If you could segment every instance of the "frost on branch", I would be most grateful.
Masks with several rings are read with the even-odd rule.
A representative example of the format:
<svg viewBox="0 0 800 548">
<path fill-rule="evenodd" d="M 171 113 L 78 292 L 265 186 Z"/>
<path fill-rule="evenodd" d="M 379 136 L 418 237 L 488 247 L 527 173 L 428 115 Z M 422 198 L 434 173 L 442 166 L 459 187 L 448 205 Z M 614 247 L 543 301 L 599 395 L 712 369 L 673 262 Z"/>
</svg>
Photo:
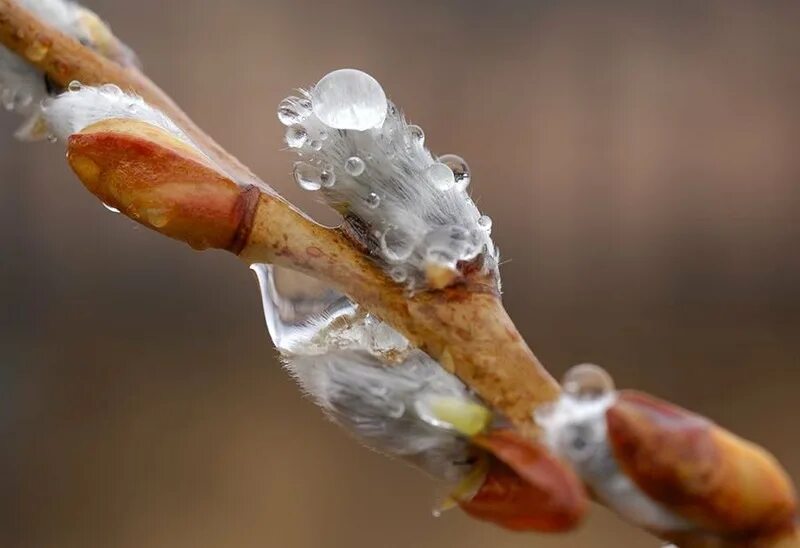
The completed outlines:
<svg viewBox="0 0 800 548">
<path fill-rule="evenodd" d="M 47 132 L 39 115 L 41 102 L 48 96 L 55 86 L 35 67 L 4 46 L 0 46 L 0 98 L 4 107 L 8 110 L 14 111 L 28 119 L 16 134 L 18 138 L 26 140 L 37 140 L 45 137 Z M 18 0 L 19 4 L 53 27 L 97 51 L 108 58 L 125 65 L 136 64 L 136 58 L 132 51 L 114 37 L 106 25 L 92 12 L 76 3 L 65 0 Z M 24 53 L 29 61 L 38 62 L 48 54 L 48 47 L 45 43 L 34 42 Z"/>
<path fill-rule="evenodd" d="M 328 74 L 314 86 L 282 101 L 278 109 L 278 119 L 287 126 L 285 142 L 299 157 L 294 166 L 294 178 L 303 189 L 319 192 L 324 200 L 343 215 L 349 235 L 366 249 L 394 280 L 414 289 L 446 287 L 471 272 L 487 275 L 499 284 L 497 268 L 498 254 L 490 236 L 491 220 L 479 212 L 467 192 L 471 174 L 465 161 L 456 155 L 435 156 L 426 147 L 423 129 L 407 122 L 398 108 L 387 99 L 379 83 L 369 75 L 353 69 L 341 69 Z"/>
</svg>

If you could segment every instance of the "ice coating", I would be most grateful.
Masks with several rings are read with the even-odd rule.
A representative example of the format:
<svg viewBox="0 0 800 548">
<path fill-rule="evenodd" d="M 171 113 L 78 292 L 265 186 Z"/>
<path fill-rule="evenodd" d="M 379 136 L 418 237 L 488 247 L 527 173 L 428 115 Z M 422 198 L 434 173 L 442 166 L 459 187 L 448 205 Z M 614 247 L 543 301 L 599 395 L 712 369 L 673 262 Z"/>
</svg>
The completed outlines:
<svg viewBox="0 0 800 548">
<path fill-rule="evenodd" d="M 456 377 L 448 373 L 426 354 L 410 345 L 407 339 L 387 324 L 362 311 L 347 298 L 304 277 L 267 265 L 253 265 L 262 294 L 267 327 L 287 369 L 301 387 L 332 419 L 368 447 L 381 453 L 400 457 L 440 480 L 457 482 L 472 469 L 469 444 L 462 430 L 481 426 L 480 419 L 489 413 Z M 459 420 L 448 418 L 453 407 L 459 410 Z"/>
<path fill-rule="evenodd" d="M 590 487 L 597 497 L 624 518 L 634 523 L 656 531 L 677 531 L 689 529 L 692 525 L 647 496 L 620 469 L 607 439 L 606 411 L 615 403 L 616 395 L 611 377 L 599 367 L 587 363 L 571 368 L 563 380 L 564 391 L 557 402 L 539 409 L 535 417 L 543 432 L 545 442 L 553 452 L 571 464 L 584 482 Z"/>
<path fill-rule="evenodd" d="M 286 126 L 286 143 L 297 155 L 302 174 L 316 174 L 316 178 L 294 176 L 301 188 L 316 192 L 330 205 L 342 214 L 352 230 L 347 230 L 395 280 L 414 290 L 450 284 L 466 272 L 487 274 L 499 285 L 497 250 L 490 237 L 491 220 L 479 211 L 467 193 L 471 176 L 467 163 L 458 156 L 450 154 L 438 158 L 425 148 L 425 135 L 420 127 L 407 122 L 397 107 L 387 100 L 379 84 L 369 74 L 345 68 L 323 77 L 317 85 L 283 100 L 278 107 L 278 118 Z M 361 108 L 374 102 L 375 108 Z M 342 110 L 335 117 L 330 110 Z M 442 270 L 453 273 L 442 277 Z"/>
</svg>

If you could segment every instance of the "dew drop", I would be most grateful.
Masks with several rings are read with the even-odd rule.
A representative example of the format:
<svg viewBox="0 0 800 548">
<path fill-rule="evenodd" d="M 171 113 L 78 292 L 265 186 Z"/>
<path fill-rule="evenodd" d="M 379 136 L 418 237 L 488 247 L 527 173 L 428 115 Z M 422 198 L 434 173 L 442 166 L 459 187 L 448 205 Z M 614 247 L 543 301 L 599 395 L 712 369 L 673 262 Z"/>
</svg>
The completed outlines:
<svg viewBox="0 0 800 548">
<path fill-rule="evenodd" d="M 304 162 L 297 162 L 294 164 L 293 175 L 295 180 L 299 186 L 305 190 L 314 191 L 318 190 L 322 187 L 324 170 Z"/>
<path fill-rule="evenodd" d="M 383 232 L 380 238 L 381 249 L 385 258 L 391 262 L 400 262 L 404 261 L 410 257 L 414 249 L 414 243 L 411 236 L 402 229 L 395 227 L 390 227 Z"/>
<path fill-rule="evenodd" d="M 291 96 L 282 100 L 279 105 L 277 111 L 277 116 L 280 122 L 288 127 L 305 121 L 311 113 L 311 103 L 309 99 Z"/>
<path fill-rule="evenodd" d="M 562 382 L 564 392 L 575 398 L 585 400 L 593 400 L 601 398 L 614 390 L 614 382 L 610 375 L 602 368 L 593 364 L 580 364 L 569 369 L 563 377 Z"/>
<path fill-rule="evenodd" d="M 354 176 L 359 176 L 364 172 L 365 168 L 365 163 L 360 157 L 356 156 L 350 156 L 345 162 L 345 170 L 349 175 Z"/>
<path fill-rule="evenodd" d="M 477 223 L 478 227 L 483 231 L 487 233 L 491 233 L 493 223 L 491 217 L 483 215 L 478 218 Z"/>
<path fill-rule="evenodd" d="M 382 126 L 387 114 L 387 99 L 381 86 L 373 77 L 359 70 L 353 69 L 341 69 L 332 72 L 323 77 L 311 91 L 313 110 L 318 119 L 330 128 L 349 130 L 364 130 Z"/>
<path fill-rule="evenodd" d="M 371 209 L 375 209 L 380 206 L 381 200 L 380 196 L 374 192 L 370 192 L 365 200 L 366 205 Z"/>
<path fill-rule="evenodd" d="M 455 184 L 455 179 L 454 174 L 450 167 L 443 163 L 437 162 L 428 167 L 426 171 L 426 177 L 436 189 L 443 191 L 451 190 Z"/>
<path fill-rule="evenodd" d="M 285 141 L 290 148 L 301 148 L 305 143 L 308 137 L 308 135 L 304 127 L 296 125 L 288 128 L 285 135 Z"/>
<path fill-rule="evenodd" d="M 455 180 L 455 186 L 459 191 L 463 191 L 469 186 L 471 179 L 471 174 L 468 165 L 464 159 L 457 155 L 451 154 L 440 156 L 438 161 L 448 166 L 451 170 Z"/>
</svg>

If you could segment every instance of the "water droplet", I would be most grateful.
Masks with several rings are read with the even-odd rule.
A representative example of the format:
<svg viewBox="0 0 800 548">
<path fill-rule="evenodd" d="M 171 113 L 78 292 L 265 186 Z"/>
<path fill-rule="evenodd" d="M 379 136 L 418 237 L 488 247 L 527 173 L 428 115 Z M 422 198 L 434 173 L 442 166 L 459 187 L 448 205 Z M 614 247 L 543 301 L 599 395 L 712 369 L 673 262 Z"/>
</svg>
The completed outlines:
<svg viewBox="0 0 800 548">
<path fill-rule="evenodd" d="M 425 237 L 426 253 L 426 260 L 429 262 L 455 268 L 457 262 L 470 260 L 479 254 L 482 248 L 482 241 L 475 232 L 459 225 L 450 225 L 431 230 Z"/>
<path fill-rule="evenodd" d="M 120 210 L 103 202 L 102 205 L 109 211 L 116 214 L 120 213 Z"/>
<path fill-rule="evenodd" d="M 332 166 L 327 166 L 321 171 L 320 176 L 320 181 L 322 186 L 326 188 L 330 188 L 334 185 L 336 180 L 335 173 Z"/>
<path fill-rule="evenodd" d="M 112 94 L 122 94 L 122 91 L 120 87 L 114 84 L 102 84 L 99 88 L 102 92 Z"/>
<path fill-rule="evenodd" d="M 387 114 L 387 100 L 384 92 L 379 83 L 371 76 L 361 71 L 353 69 L 340 69 L 332 72 L 323 77 L 311 91 L 313 110 L 319 120 L 327 126 L 337 129 L 361 131 L 382 126 Z"/>
<path fill-rule="evenodd" d="M 408 125 L 408 132 L 411 139 L 411 143 L 413 144 L 424 145 L 425 135 L 423 129 L 417 125 Z"/>
<path fill-rule="evenodd" d="M 287 129 L 285 136 L 285 141 L 290 148 L 299 148 L 303 146 L 308 138 L 308 134 L 303 126 L 292 126 Z"/>
<path fill-rule="evenodd" d="M 393 281 L 397 283 L 403 283 L 408 278 L 408 274 L 406 269 L 402 266 L 397 266 L 393 267 L 389 270 L 389 274 Z"/>
<path fill-rule="evenodd" d="M 458 190 L 462 191 L 466 189 L 470 183 L 471 179 L 471 175 L 468 164 L 459 156 L 452 154 L 448 154 L 439 157 L 439 162 L 443 163 L 451 169 L 455 180 L 455 185 Z"/>
<path fill-rule="evenodd" d="M 75 92 L 80 91 L 83 87 L 83 86 L 80 81 L 74 80 L 68 84 L 67 89 L 71 92 Z"/>
<path fill-rule="evenodd" d="M 311 113 L 311 102 L 307 99 L 294 96 L 290 96 L 282 100 L 279 105 L 277 111 L 277 116 L 280 122 L 287 126 L 298 124 L 306 120 Z"/>
<path fill-rule="evenodd" d="M 477 224 L 480 229 L 487 233 L 491 233 L 493 223 L 491 217 L 485 215 L 481 215 L 477 221 Z"/>
<path fill-rule="evenodd" d="M 402 229 L 395 227 L 390 227 L 383 232 L 380 239 L 381 249 L 385 258 L 391 262 L 401 262 L 407 260 L 411 255 L 414 249 L 414 242 L 411 236 Z"/>
<path fill-rule="evenodd" d="M 380 196 L 374 192 L 370 192 L 365 201 L 366 205 L 372 209 L 379 207 L 381 200 Z"/>
<path fill-rule="evenodd" d="M 593 364 L 580 364 L 569 369 L 563 377 L 562 382 L 564 392 L 578 399 L 582 399 L 591 400 L 598 399 L 610 393 L 614 390 L 614 382 L 610 375 L 602 368 Z"/>
<path fill-rule="evenodd" d="M 352 176 L 359 176 L 364 172 L 365 168 L 365 163 L 360 157 L 356 156 L 350 156 L 345 162 L 345 171 Z"/>
<path fill-rule="evenodd" d="M 49 133 L 48 133 L 46 137 L 47 141 L 50 143 L 56 143 L 58 142 L 58 138 L 55 134 Z"/>
<path fill-rule="evenodd" d="M 323 170 L 320 168 L 304 162 L 297 162 L 294 164 L 293 175 L 295 180 L 299 186 L 305 190 L 314 191 L 319 190 L 322 186 Z"/>
<path fill-rule="evenodd" d="M 319 139 L 323 141 L 327 140 L 329 136 L 327 131 L 326 131 L 323 130 L 319 132 Z"/>
<path fill-rule="evenodd" d="M 449 167 L 443 163 L 436 162 L 426 169 L 426 177 L 435 188 L 442 191 L 450 190 L 455 184 L 455 179 L 454 174 L 450 167 Z"/>
</svg>

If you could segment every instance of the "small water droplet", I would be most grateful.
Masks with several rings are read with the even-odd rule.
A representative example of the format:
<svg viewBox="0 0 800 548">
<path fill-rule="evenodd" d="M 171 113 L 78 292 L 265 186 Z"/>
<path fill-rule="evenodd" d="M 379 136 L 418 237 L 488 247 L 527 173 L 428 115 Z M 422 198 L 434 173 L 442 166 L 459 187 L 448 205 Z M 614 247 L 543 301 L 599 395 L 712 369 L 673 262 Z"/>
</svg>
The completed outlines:
<svg viewBox="0 0 800 548">
<path fill-rule="evenodd" d="M 426 177 L 435 188 L 442 191 L 446 191 L 452 189 L 455 184 L 455 179 L 454 174 L 450 167 L 449 167 L 443 163 L 437 162 L 428 167 L 426 171 Z"/>
<path fill-rule="evenodd" d="M 411 139 L 411 143 L 413 144 L 424 145 L 425 135 L 423 129 L 417 125 L 408 125 L 408 132 Z"/>
<path fill-rule="evenodd" d="M 414 249 L 414 242 L 411 236 L 402 229 L 395 227 L 390 227 L 383 232 L 380 239 L 381 249 L 385 258 L 391 262 L 400 262 L 404 261 L 410 257 Z"/>
<path fill-rule="evenodd" d="M 282 100 L 279 105 L 277 111 L 277 116 L 280 122 L 288 127 L 305 121 L 311 113 L 311 102 L 306 98 L 302 98 L 294 96 L 290 96 Z"/>
<path fill-rule="evenodd" d="M 602 368 L 593 364 L 580 364 L 569 369 L 564 376 L 562 380 L 562 384 L 564 392 L 578 399 L 592 400 L 601 398 L 614 390 L 614 382 L 610 375 Z"/>
<path fill-rule="evenodd" d="M 469 186 L 471 179 L 471 174 L 468 165 L 464 159 L 457 155 L 450 154 L 439 157 L 439 162 L 443 163 L 450 168 L 454 176 L 456 188 L 460 191 L 464 190 Z"/>
<path fill-rule="evenodd" d="M 83 87 L 83 86 L 80 81 L 76 80 L 73 80 L 68 84 L 67 89 L 71 92 L 75 92 L 80 91 Z"/>
<path fill-rule="evenodd" d="M 48 133 L 46 137 L 47 141 L 50 143 L 56 143 L 58 142 L 58 138 L 55 134 L 49 133 Z"/>
<path fill-rule="evenodd" d="M 109 211 L 116 214 L 120 213 L 120 210 L 103 202 L 102 205 Z"/>
<path fill-rule="evenodd" d="M 361 71 L 353 69 L 340 69 L 332 72 L 323 77 L 311 91 L 313 110 L 318 119 L 330 128 L 349 130 L 364 130 L 382 126 L 387 114 L 387 100 L 384 92 L 379 83 L 371 76 Z"/>
<path fill-rule="evenodd" d="M 317 151 L 321 150 L 322 146 L 321 141 L 316 139 L 312 139 L 309 143 L 310 148 L 311 148 L 316 151 Z"/>
<path fill-rule="evenodd" d="M 365 163 L 360 157 L 356 156 L 350 156 L 345 162 L 345 170 L 349 175 L 354 176 L 359 176 L 364 172 L 365 168 Z"/>
<path fill-rule="evenodd" d="M 330 188 L 334 185 L 336 180 L 335 173 L 332 166 L 327 166 L 320 172 L 320 181 L 322 186 L 326 188 Z"/>
<path fill-rule="evenodd" d="M 296 125 L 288 128 L 285 135 L 285 141 L 290 148 L 301 148 L 305 143 L 308 137 L 308 134 L 303 126 Z"/>
<path fill-rule="evenodd" d="M 314 191 L 319 190 L 322 186 L 323 172 L 320 168 L 304 162 L 297 162 L 294 164 L 293 175 L 295 180 L 299 186 L 305 190 Z"/>
<path fill-rule="evenodd" d="M 367 206 L 372 209 L 376 209 L 381 204 L 381 199 L 379 195 L 374 192 L 370 192 L 365 200 Z"/>
<path fill-rule="evenodd" d="M 397 266 L 393 267 L 389 270 L 389 274 L 393 281 L 397 283 L 403 283 L 408 278 L 408 274 L 406 269 L 402 266 Z"/>
<path fill-rule="evenodd" d="M 480 229 L 487 233 L 491 233 L 493 223 L 491 217 L 483 215 L 477 220 L 477 224 Z"/>
</svg>

